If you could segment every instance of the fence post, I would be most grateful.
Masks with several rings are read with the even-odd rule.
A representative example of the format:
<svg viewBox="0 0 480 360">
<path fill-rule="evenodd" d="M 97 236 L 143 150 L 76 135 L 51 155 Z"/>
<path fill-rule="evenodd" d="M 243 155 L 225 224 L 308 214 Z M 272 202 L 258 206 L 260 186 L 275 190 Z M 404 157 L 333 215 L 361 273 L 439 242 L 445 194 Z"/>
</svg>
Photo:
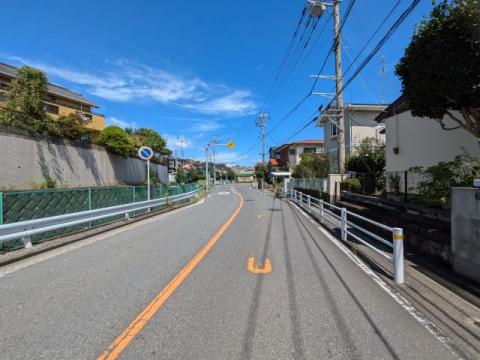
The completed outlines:
<svg viewBox="0 0 480 360">
<path fill-rule="evenodd" d="M 324 201 L 322 200 L 320 200 L 319 217 L 319 221 L 322 225 L 323 224 L 324 214 Z"/>
<path fill-rule="evenodd" d="M 88 188 L 87 191 L 87 204 L 89 212 L 91 209 L 92 211 L 92 195 L 91 188 Z M 92 222 L 89 222 L 88 225 L 88 227 L 92 227 Z"/>
<path fill-rule="evenodd" d="M 404 243 L 403 228 L 393 228 L 393 250 L 394 272 L 394 279 L 397 284 L 404 284 Z"/>
<path fill-rule="evenodd" d="M 32 241 L 30 236 L 24 236 L 26 237 L 22 237 L 22 241 L 24 245 L 24 248 L 29 249 L 27 248 L 32 248 Z"/>
<path fill-rule="evenodd" d="M 341 237 L 343 241 L 346 241 L 347 239 L 347 210 L 346 208 L 342 208 L 341 211 Z"/>
<path fill-rule="evenodd" d="M 311 213 L 311 196 L 309 195 L 307 195 L 307 202 L 308 212 Z"/>
<path fill-rule="evenodd" d="M 4 204 L 3 206 L 4 201 L 4 197 L 3 192 L 0 192 L 0 224 L 1 226 L 4 222 L 4 213 L 3 215 L 4 209 Z"/>
</svg>

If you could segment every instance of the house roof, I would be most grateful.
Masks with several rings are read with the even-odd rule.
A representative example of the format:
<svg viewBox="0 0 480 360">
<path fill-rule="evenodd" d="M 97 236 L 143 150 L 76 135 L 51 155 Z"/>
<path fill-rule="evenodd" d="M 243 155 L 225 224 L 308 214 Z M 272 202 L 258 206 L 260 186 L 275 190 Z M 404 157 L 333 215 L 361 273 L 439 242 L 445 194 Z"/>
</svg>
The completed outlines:
<svg viewBox="0 0 480 360">
<path fill-rule="evenodd" d="M 399 114 L 409 110 L 409 105 L 407 100 L 405 96 L 403 95 L 398 98 L 384 110 L 375 118 L 375 121 L 379 122 L 385 122 L 385 120 L 391 117 L 395 114 Z"/>
<path fill-rule="evenodd" d="M 385 110 L 388 106 L 384 104 L 377 104 L 357 103 L 353 103 L 349 104 L 345 104 L 344 106 L 344 110 L 347 111 L 359 112 L 362 111 L 374 111 L 381 112 Z M 319 116 L 319 119 L 317 120 L 317 124 L 324 124 L 328 122 L 328 117 L 323 114 L 323 115 Z M 328 108 L 324 111 L 332 110 L 332 111 L 336 109 L 335 105 Z"/>
<path fill-rule="evenodd" d="M 63 87 L 54 84 L 48 83 L 47 88 L 48 93 L 54 95 L 65 98 L 71 100 L 97 108 L 99 107 L 98 105 L 85 98 L 81 95 L 77 93 Z M 16 78 L 16 72 L 17 68 L 8 64 L 0 63 L 0 74 L 6 76 L 10 78 Z"/>
<path fill-rule="evenodd" d="M 276 152 L 285 148 L 286 147 L 288 147 L 298 145 L 323 145 L 324 143 L 324 141 L 319 139 L 305 139 L 307 140 L 302 140 L 284 144 L 276 148 L 275 151 Z"/>
<path fill-rule="evenodd" d="M 268 164 L 271 166 L 279 166 L 278 160 L 276 159 L 270 159 Z"/>
</svg>

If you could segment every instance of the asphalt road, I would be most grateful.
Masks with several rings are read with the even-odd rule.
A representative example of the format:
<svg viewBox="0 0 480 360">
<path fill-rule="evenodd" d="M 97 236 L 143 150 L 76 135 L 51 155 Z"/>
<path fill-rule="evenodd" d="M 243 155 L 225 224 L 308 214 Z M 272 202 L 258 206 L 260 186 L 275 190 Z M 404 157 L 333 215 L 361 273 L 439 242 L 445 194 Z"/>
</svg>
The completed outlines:
<svg viewBox="0 0 480 360">
<path fill-rule="evenodd" d="M 261 194 L 244 186 L 228 187 L 219 186 L 205 202 L 165 215 L 158 216 L 65 248 L 56 253 L 45 254 L 39 259 L 32 258 L 0 270 L 0 359 L 96 359 L 103 354 L 104 358 L 137 359 L 453 359 L 455 355 L 369 277 L 330 240 L 287 202 Z M 255 257 L 257 271 L 268 270 L 263 261 L 268 258 L 272 265 L 269 273 L 253 273 L 246 268 L 249 257 Z"/>
</svg>

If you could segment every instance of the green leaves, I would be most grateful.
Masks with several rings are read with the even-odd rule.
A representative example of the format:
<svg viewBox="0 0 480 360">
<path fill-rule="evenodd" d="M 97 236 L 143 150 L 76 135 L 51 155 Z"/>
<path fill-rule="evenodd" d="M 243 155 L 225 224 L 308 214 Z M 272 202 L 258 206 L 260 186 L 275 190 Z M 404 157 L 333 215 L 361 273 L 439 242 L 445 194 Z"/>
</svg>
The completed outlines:
<svg viewBox="0 0 480 360">
<path fill-rule="evenodd" d="M 133 154 L 134 150 L 134 145 L 126 131 L 121 128 L 117 126 L 109 126 L 102 130 L 99 136 L 99 142 L 108 150 L 114 153 L 119 154 L 125 157 L 128 157 Z"/>
<path fill-rule="evenodd" d="M 322 178 L 328 176 L 329 163 L 329 159 L 327 154 L 321 153 L 304 153 L 300 155 L 301 160 L 299 164 L 295 167 L 292 177 L 297 178 Z"/>
<path fill-rule="evenodd" d="M 429 117 L 435 119 L 445 128 L 442 118 L 447 116 L 477 137 L 480 137 L 480 5 L 478 0 L 456 0 L 450 1 L 442 0 L 435 6 L 428 19 L 424 19 L 417 27 L 411 42 L 396 68 L 396 74 L 400 77 L 404 94 L 409 102 L 413 115 L 420 117 Z M 455 119 L 449 111 L 453 109 L 461 111 L 462 117 Z"/>
</svg>

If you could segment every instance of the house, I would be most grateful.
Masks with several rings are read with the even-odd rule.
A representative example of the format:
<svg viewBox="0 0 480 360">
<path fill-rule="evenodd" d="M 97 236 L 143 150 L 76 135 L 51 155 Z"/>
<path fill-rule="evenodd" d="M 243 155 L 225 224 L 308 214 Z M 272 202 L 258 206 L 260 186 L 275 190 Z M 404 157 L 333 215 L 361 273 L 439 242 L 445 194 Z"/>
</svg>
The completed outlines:
<svg viewBox="0 0 480 360">
<path fill-rule="evenodd" d="M 317 139 L 311 139 L 309 140 L 305 140 L 284 144 L 278 147 L 274 148 L 270 148 L 270 158 L 276 161 L 272 165 L 278 168 L 284 168 L 292 171 L 294 167 L 299 164 L 300 160 L 301 160 L 300 155 L 304 153 L 324 153 L 324 141 Z"/>
<path fill-rule="evenodd" d="M 401 96 L 375 118 L 377 122 L 386 126 L 386 172 L 392 172 L 405 171 L 417 166 L 426 167 L 435 165 L 442 161 L 450 161 L 459 155 L 465 154 L 476 157 L 480 157 L 480 142 L 470 133 L 462 128 L 458 128 L 458 124 L 447 117 L 443 119 L 446 128 L 452 128 L 452 130 L 444 130 L 436 120 L 429 118 L 421 118 L 413 116 L 405 97 Z M 461 116 L 458 112 L 453 111 L 455 115 Z"/>
<path fill-rule="evenodd" d="M 76 114 L 82 117 L 87 123 L 86 127 L 93 131 L 102 131 L 105 127 L 105 116 L 100 114 L 95 113 L 91 110 L 99 107 L 99 106 L 81 95 L 65 88 L 49 83 L 47 84 L 47 94 L 44 100 L 44 106 L 45 112 L 55 119 L 63 115 Z M 0 63 L 0 103 L 6 99 L 6 93 L 11 82 L 16 76 L 16 72 L 17 68 L 8 64 Z"/>
<path fill-rule="evenodd" d="M 240 183 L 250 183 L 254 181 L 255 177 L 255 172 L 254 170 L 244 169 L 240 169 L 235 171 L 237 177 L 237 181 Z"/>
<path fill-rule="evenodd" d="M 385 142 L 384 130 L 385 126 L 383 123 L 379 123 L 374 119 L 388 107 L 386 105 L 372 104 L 345 104 L 344 109 L 345 143 L 345 148 L 346 156 L 353 155 L 356 149 L 363 139 L 368 137 L 372 137 L 382 142 Z M 317 121 L 317 127 L 323 127 L 324 131 L 325 152 L 329 154 L 330 166 L 331 172 L 338 172 L 338 128 L 336 124 L 338 117 L 336 108 L 332 107 L 324 112 Z"/>
</svg>

